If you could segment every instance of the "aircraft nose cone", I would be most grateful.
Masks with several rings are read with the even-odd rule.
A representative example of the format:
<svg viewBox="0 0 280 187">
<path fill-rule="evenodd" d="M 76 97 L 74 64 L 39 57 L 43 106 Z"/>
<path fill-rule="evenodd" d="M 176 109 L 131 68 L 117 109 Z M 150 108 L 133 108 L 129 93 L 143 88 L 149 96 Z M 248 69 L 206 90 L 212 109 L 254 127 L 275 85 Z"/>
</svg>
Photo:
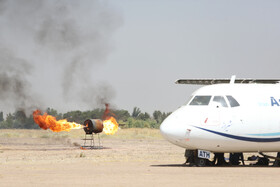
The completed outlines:
<svg viewBox="0 0 280 187">
<path fill-rule="evenodd" d="M 160 126 L 160 131 L 163 137 L 169 142 L 184 148 L 193 149 L 193 145 L 191 143 L 191 139 L 190 135 L 192 130 L 192 125 L 191 127 L 192 122 L 189 119 L 185 114 L 189 112 L 184 108 L 180 108 L 174 112 L 165 119 Z"/>
<path fill-rule="evenodd" d="M 161 123 L 163 124 L 160 125 L 160 131 L 163 137 L 167 138 L 169 130 L 167 129 L 169 128 L 167 123 L 165 121 Z"/>
<path fill-rule="evenodd" d="M 172 117 L 171 115 L 170 117 L 168 117 L 164 120 L 160 126 L 160 131 L 163 137 L 170 141 L 177 139 L 181 136 L 182 136 L 182 132 L 185 132 L 179 127 L 178 127 L 177 123 Z"/>
<path fill-rule="evenodd" d="M 169 139 L 170 136 L 172 136 L 172 125 L 173 121 L 169 119 L 171 118 L 170 116 L 168 117 L 164 120 L 160 126 L 160 131 L 163 137 L 166 137 L 164 138 Z"/>
</svg>

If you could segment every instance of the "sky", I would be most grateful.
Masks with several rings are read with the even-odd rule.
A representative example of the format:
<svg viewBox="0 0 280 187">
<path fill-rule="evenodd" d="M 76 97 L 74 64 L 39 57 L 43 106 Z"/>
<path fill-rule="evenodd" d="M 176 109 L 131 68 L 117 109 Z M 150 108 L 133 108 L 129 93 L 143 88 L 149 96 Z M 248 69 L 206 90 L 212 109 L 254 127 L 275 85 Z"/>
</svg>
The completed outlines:
<svg viewBox="0 0 280 187">
<path fill-rule="evenodd" d="M 103 106 L 104 102 L 110 102 L 113 108 L 127 110 L 132 113 L 133 107 L 139 107 L 141 111 L 152 114 L 155 109 L 167 112 L 173 111 L 186 102 L 190 95 L 201 86 L 179 85 L 173 83 L 179 78 L 230 78 L 232 74 L 240 78 L 279 78 L 280 60 L 280 1 L 272 0 L 226 0 L 172 0 L 116 0 L 98 1 L 45 1 L 39 4 L 32 0 L 24 0 L 27 6 L 22 5 L 22 1 L 0 2 L 0 63 L 2 67 L 0 71 L 0 110 L 7 113 L 17 108 L 31 110 L 37 107 L 41 108 L 52 107 L 61 112 L 72 110 L 88 110 Z M 13 94 L 19 90 L 8 86 L 1 79 L 10 70 L 9 84 L 14 85 L 21 81 L 25 83 L 22 94 Z"/>
</svg>

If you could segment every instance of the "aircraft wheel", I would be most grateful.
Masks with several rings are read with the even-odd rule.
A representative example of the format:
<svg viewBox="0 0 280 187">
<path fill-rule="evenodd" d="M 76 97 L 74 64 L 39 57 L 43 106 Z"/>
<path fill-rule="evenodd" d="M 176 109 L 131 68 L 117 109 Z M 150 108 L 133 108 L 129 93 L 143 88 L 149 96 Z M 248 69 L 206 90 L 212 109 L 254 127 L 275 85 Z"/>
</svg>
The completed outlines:
<svg viewBox="0 0 280 187">
<path fill-rule="evenodd" d="M 280 166 L 280 160 L 276 159 L 275 160 L 273 164 L 273 166 L 278 167 Z M 280 158 L 280 152 L 277 153 L 277 158 Z"/>
<path fill-rule="evenodd" d="M 258 163 L 257 161 L 257 165 L 259 165 L 268 166 L 269 164 L 269 159 L 264 157 L 263 158 L 259 158 Z"/>
<path fill-rule="evenodd" d="M 202 167 L 206 166 L 206 161 L 208 160 L 201 158 L 197 158 L 196 161 L 196 165 L 200 167 Z"/>
</svg>

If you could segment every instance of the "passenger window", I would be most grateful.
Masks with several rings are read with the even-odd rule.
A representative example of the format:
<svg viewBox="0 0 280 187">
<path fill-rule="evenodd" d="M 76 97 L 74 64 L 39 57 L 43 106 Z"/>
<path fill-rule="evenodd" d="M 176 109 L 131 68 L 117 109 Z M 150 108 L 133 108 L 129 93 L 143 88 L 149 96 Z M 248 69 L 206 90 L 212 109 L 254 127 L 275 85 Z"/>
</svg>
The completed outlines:
<svg viewBox="0 0 280 187">
<path fill-rule="evenodd" d="M 231 96 L 226 96 L 229 102 L 231 107 L 237 107 L 241 105 Z"/>
<path fill-rule="evenodd" d="M 213 100 L 215 102 L 216 102 L 220 103 L 222 107 L 228 107 L 228 106 L 223 96 L 215 96 Z"/>
<path fill-rule="evenodd" d="M 212 96 L 195 96 L 189 105 L 204 105 L 204 106 L 209 104 L 211 97 Z"/>
</svg>

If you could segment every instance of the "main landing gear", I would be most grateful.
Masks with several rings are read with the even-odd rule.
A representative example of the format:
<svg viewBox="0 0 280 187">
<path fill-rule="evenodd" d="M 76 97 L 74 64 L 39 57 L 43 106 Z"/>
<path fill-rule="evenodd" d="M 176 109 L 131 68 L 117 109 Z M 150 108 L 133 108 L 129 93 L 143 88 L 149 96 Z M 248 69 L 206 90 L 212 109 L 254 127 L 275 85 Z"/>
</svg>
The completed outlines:
<svg viewBox="0 0 280 187">
<path fill-rule="evenodd" d="M 264 157 L 260 159 L 260 157 L 257 164 L 260 162 L 260 165 L 269 165 L 269 158 L 272 159 L 276 160 L 273 162 L 273 166 L 278 167 L 280 167 L 280 152 L 278 152 L 276 157 L 275 157 L 268 155 L 263 154 L 265 153 L 260 152 L 258 153 Z"/>
<path fill-rule="evenodd" d="M 244 160 L 243 153 L 230 153 L 229 162 L 226 162 L 224 157 L 224 153 L 214 153 L 215 155 L 213 161 L 209 161 L 210 156 L 202 158 L 200 158 L 201 156 L 201 150 L 185 150 L 185 154 L 186 160 L 185 165 L 202 167 L 205 166 L 230 166 L 242 164 L 245 165 Z M 276 157 L 268 155 L 266 155 L 261 152 L 258 153 L 264 157 L 259 157 L 254 156 L 248 157 L 248 161 L 256 161 L 254 160 L 258 161 L 254 164 L 251 163 L 250 165 L 265 166 L 269 166 L 270 159 L 274 159 L 273 166 L 278 167 L 280 167 L 280 152 L 278 152 Z"/>
</svg>

